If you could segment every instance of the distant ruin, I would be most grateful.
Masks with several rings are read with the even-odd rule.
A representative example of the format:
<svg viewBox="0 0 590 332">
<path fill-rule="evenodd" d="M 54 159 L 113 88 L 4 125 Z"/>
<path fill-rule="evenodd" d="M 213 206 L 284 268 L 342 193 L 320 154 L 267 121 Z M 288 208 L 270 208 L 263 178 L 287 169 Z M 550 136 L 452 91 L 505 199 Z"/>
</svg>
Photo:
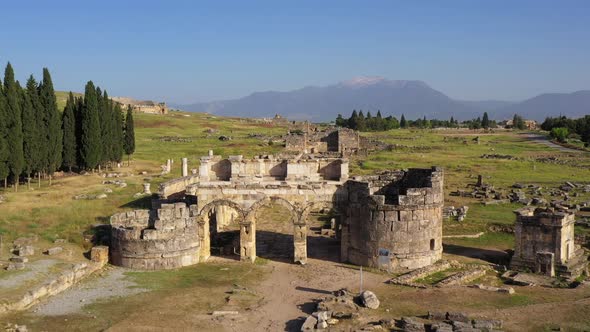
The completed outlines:
<svg viewBox="0 0 590 332">
<path fill-rule="evenodd" d="M 247 159 L 240 156 L 231 156 L 226 159 L 211 154 L 202 158 L 197 174 L 172 180 L 159 185 L 159 200 L 154 201 L 154 210 L 112 216 L 114 243 L 112 247 L 114 264 L 148 269 L 171 268 L 194 264 L 207 259 L 213 252 L 212 241 L 216 241 L 222 234 L 230 237 L 223 248 L 215 248 L 225 254 L 238 254 L 241 260 L 253 262 L 264 247 L 257 243 L 258 220 L 257 215 L 261 208 L 276 203 L 289 211 L 284 217 L 282 227 L 292 234 L 292 240 L 286 240 L 292 251 L 292 261 L 304 264 L 307 260 L 308 215 L 313 211 L 332 210 L 337 214 L 337 235 L 341 240 L 340 260 L 392 271 L 403 271 L 430 265 L 442 257 L 443 172 L 438 168 L 385 172 L 377 175 L 348 178 L 348 159 L 302 155 L 295 157 L 263 156 Z M 279 241 L 272 232 L 265 231 L 263 241 Z"/>
<path fill-rule="evenodd" d="M 587 267 L 587 259 L 582 248 L 574 243 L 574 232 L 575 214 L 566 212 L 557 212 L 550 209 L 536 208 L 538 209 L 524 208 L 515 211 L 516 216 L 515 233 L 515 251 L 510 264 L 510 268 L 516 270 L 523 270 L 546 275 L 552 277 L 557 275 L 565 277 L 575 277 L 581 274 Z"/>
<path fill-rule="evenodd" d="M 165 102 L 155 102 L 150 100 L 142 101 L 124 97 L 116 97 L 111 98 L 122 105 L 124 110 L 130 106 L 134 112 L 142 113 L 155 114 L 168 114 L 168 108 Z"/>
</svg>

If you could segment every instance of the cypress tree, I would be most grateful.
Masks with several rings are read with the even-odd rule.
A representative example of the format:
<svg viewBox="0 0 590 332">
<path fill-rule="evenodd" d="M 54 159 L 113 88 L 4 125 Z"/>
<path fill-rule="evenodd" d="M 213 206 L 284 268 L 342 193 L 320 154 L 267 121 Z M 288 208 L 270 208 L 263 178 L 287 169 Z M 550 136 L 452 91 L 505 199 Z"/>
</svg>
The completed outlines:
<svg viewBox="0 0 590 332">
<path fill-rule="evenodd" d="M 124 146 L 124 150 L 128 157 L 128 166 L 129 164 L 129 156 L 134 153 L 135 149 L 135 142 L 134 125 L 133 114 L 131 106 L 129 106 L 127 112 L 125 120 L 125 129 Z"/>
<path fill-rule="evenodd" d="M 48 172 L 50 184 L 51 184 L 51 175 L 62 165 L 62 147 L 63 133 L 61 127 L 61 116 L 57 108 L 57 103 L 54 88 L 50 74 L 47 68 L 43 68 L 43 78 L 42 83 L 39 88 L 39 95 L 41 104 L 45 112 L 45 120 L 47 139 L 46 171 Z"/>
<path fill-rule="evenodd" d="M 71 173 L 72 167 L 76 166 L 77 156 L 76 127 L 76 123 L 75 112 L 76 102 L 72 93 L 70 91 L 63 114 L 62 119 L 63 141 L 63 150 L 62 161 L 63 167 L 68 169 Z"/>
<path fill-rule="evenodd" d="M 8 164 L 9 152 L 7 136 L 7 126 L 8 118 L 7 107 L 4 96 L 4 90 L 0 80 L 0 179 L 4 179 L 4 186 L 6 189 L 7 183 L 7 178 L 9 174 L 9 168 Z"/>
<path fill-rule="evenodd" d="M 24 167 L 23 139 L 22 118 L 22 105 L 20 87 L 14 78 L 14 70 L 9 62 L 5 70 L 4 86 L 4 90 L 7 106 L 7 117 L 8 133 L 7 137 L 8 147 L 10 152 L 8 162 L 10 172 L 15 184 L 15 191 L 18 191 L 18 187 L 19 179 Z"/>
<path fill-rule="evenodd" d="M 37 83 L 32 75 L 27 79 L 26 90 L 22 91 L 24 101 L 22 114 L 23 132 L 23 147 L 25 164 L 24 171 L 27 176 L 27 184 L 30 189 L 31 174 L 35 171 L 38 171 L 41 165 L 41 161 L 42 157 L 40 153 L 40 148 L 44 143 L 39 134 L 40 131 L 38 127 L 40 123 L 38 119 L 40 114 L 37 87 L 38 89 Z"/>
<path fill-rule="evenodd" d="M 82 123 L 84 108 L 84 102 L 83 97 L 75 97 L 75 106 L 74 110 L 75 118 L 75 126 L 76 148 L 77 146 L 76 153 L 76 164 L 79 170 L 83 168 L 83 165 L 81 151 L 82 142 L 81 144 L 82 134 Z"/>
<path fill-rule="evenodd" d="M 106 122 L 106 115 L 104 99 L 102 90 L 98 86 L 96 89 L 96 93 L 98 104 L 98 112 L 99 134 L 100 138 L 99 151 L 99 161 L 98 166 L 100 171 L 102 165 L 106 163 L 108 155 L 107 154 L 107 150 L 109 138 L 105 136 L 106 129 L 108 126 Z"/>
<path fill-rule="evenodd" d="M 98 97 L 92 81 L 90 81 L 86 84 L 84 100 L 84 108 L 82 113 L 81 126 L 80 148 L 81 166 L 87 169 L 93 169 L 97 167 L 100 161 L 100 140 L 101 136 L 98 113 Z"/>
<path fill-rule="evenodd" d="M 407 119 L 406 121 L 405 117 L 403 113 L 400 120 L 400 127 L 403 128 L 407 128 Z"/>
<path fill-rule="evenodd" d="M 490 123 L 487 112 L 484 112 L 483 117 L 481 122 L 481 126 L 485 129 L 488 129 L 490 125 Z"/>
<path fill-rule="evenodd" d="M 113 117 L 113 131 L 114 129 L 113 138 L 113 161 L 120 163 L 122 159 L 124 151 L 124 133 L 123 112 L 119 103 L 113 103 L 111 99 L 111 105 L 115 104 L 114 109 L 112 113 Z"/>
</svg>

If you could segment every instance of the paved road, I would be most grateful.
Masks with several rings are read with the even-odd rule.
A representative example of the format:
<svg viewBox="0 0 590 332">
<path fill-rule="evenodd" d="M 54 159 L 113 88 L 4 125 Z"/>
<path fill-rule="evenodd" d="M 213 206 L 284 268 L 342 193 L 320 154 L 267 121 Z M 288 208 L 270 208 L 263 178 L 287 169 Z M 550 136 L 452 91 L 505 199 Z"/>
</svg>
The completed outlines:
<svg viewBox="0 0 590 332">
<path fill-rule="evenodd" d="M 582 153 L 584 151 L 569 148 L 556 144 L 552 142 L 546 137 L 541 135 L 533 134 L 525 134 L 525 137 L 530 140 L 547 146 L 558 150 L 564 152 L 578 153 Z"/>
</svg>

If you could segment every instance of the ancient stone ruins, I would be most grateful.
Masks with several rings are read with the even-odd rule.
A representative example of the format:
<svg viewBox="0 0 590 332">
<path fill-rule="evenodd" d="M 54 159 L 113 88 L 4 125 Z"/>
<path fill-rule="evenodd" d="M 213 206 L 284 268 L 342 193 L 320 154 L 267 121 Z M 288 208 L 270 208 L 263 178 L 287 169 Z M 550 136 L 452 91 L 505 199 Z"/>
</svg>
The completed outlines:
<svg viewBox="0 0 590 332">
<path fill-rule="evenodd" d="M 293 261 L 304 264 L 307 259 L 308 216 L 311 212 L 328 209 L 336 213 L 336 235 L 340 240 L 340 259 L 355 264 L 380 268 L 391 271 L 403 271 L 427 266 L 439 260 L 442 255 L 443 172 L 440 168 L 414 169 L 403 171 L 389 171 L 374 175 L 348 178 L 349 159 L 302 154 L 294 157 L 260 156 L 250 159 L 235 155 L 225 159 L 211 153 L 201 159 L 197 174 L 188 175 L 187 160 L 183 158 L 183 177 L 163 183 L 159 189 L 159 198 L 152 201 L 154 210 L 140 210 L 117 214 L 111 217 L 112 231 L 111 255 L 114 264 L 136 268 L 152 269 L 173 268 L 194 264 L 207 259 L 214 252 L 238 254 L 243 261 L 254 261 L 257 256 L 269 243 L 280 242 L 290 248 Z M 278 237 L 274 229 L 263 231 L 257 217 L 260 209 L 271 204 L 278 204 L 288 210 L 280 226 L 290 237 Z M 226 240 L 221 246 L 217 243 L 225 236 Z"/>
<path fill-rule="evenodd" d="M 574 243 L 574 230 L 575 214 L 567 212 L 558 212 L 551 209 L 535 208 L 524 208 L 515 211 L 516 216 L 515 235 L 515 252 L 510 264 L 510 268 L 516 270 L 525 270 L 546 275 L 552 277 L 558 275 L 565 277 L 575 277 L 581 274 L 587 267 L 587 258 L 581 246 Z"/>
<path fill-rule="evenodd" d="M 168 108 L 165 102 L 156 102 L 149 100 L 142 101 L 131 98 L 123 97 L 113 97 L 112 99 L 117 102 L 121 104 L 124 108 L 131 107 L 134 112 L 154 114 L 168 114 Z"/>
</svg>

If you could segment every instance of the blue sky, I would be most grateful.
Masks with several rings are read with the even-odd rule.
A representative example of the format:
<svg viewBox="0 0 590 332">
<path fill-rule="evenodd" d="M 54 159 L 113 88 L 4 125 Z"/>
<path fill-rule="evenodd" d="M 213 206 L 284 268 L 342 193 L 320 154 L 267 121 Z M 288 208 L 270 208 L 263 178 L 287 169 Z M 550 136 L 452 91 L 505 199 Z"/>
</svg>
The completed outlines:
<svg viewBox="0 0 590 332">
<path fill-rule="evenodd" d="M 21 0 L 0 3 L 0 63 L 11 61 L 21 81 L 32 73 L 38 78 L 44 65 L 50 69 L 57 89 L 81 91 L 89 78 L 112 94 L 184 103 L 240 97 L 255 91 L 289 90 L 311 85 L 326 85 L 358 76 L 375 75 L 395 79 L 419 79 L 454 98 L 475 100 L 486 99 L 520 100 L 544 92 L 568 92 L 590 88 L 590 1 L 504 1 L 500 0 L 478 1 L 360 1 L 334 0 L 264 1 L 31 1 Z"/>
</svg>

